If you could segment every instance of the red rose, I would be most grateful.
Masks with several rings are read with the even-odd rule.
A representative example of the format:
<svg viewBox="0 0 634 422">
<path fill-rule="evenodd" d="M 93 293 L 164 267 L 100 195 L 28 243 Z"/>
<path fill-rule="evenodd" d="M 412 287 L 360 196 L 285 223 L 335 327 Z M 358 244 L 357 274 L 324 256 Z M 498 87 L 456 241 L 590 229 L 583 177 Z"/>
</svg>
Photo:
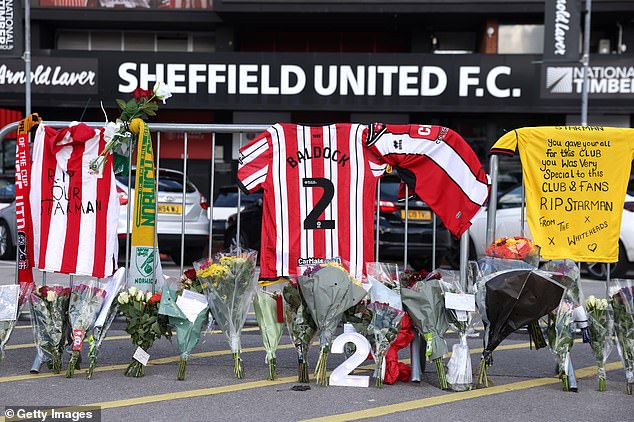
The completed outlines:
<svg viewBox="0 0 634 422">
<path fill-rule="evenodd" d="M 42 297 L 46 297 L 48 292 L 48 286 L 41 286 L 39 289 L 39 296 Z"/>
<path fill-rule="evenodd" d="M 132 92 L 132 96 L 136 101 L 138 103 L 144 98 L 150 99 L 153 95 L 153 91 L 145 90 L 141 88 L 137 88 Z"/>
<path fill-rule="evenodd" d="M 187 279 L 195 280 L 196 278 L 196 271 L 192 268 L 188 269 L 184 272 L 185 277 L 189 278 Z"/>
<path fill-rule="evenodd" d="M 161 294 L 156 293 L 152 295 L 149 300 L 148 303 L 153 305 L 159 303 L 161 300 Z"/>
</svg>

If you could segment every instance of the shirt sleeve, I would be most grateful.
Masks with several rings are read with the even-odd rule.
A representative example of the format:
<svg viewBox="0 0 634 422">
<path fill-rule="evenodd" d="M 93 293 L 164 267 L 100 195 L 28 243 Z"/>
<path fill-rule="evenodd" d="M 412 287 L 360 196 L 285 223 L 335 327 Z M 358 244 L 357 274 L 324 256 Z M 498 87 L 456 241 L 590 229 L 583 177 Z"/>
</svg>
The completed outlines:
<svg viewBox="0 0 634 422">
<path fill-rule="evenodd" d="M 267 179 L 269 165 L 271 158 L 271 148 L 270 133 L 266 131 L 244 146 L 240 150 L 237 178 L 238 184 L 242 191 L 248 194 L 261 188 Z"/>
<path fill-rule="evenodd" d="M 490 150 L 490 154 L 502 155 L 513 156 L 517 148 L 518 138 L 519 135 L 516 129 L 505 134 L 497 140 Z"/>
</svg>

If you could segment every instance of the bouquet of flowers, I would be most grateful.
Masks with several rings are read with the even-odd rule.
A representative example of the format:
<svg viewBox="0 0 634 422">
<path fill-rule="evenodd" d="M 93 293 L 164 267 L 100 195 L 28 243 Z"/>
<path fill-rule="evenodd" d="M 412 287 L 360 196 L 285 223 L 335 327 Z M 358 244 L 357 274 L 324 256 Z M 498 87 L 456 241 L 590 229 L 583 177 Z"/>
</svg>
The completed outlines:
<svg viewBox="0 0 634 422">
<path fill-rule="evenodd" d="M 427 346 L 426 356 L 435 363 L 440 388 L 445 390 L 449 388 L 443 361 L 443 357 L 448 351 L 444 336 L 449 327 L 444 304 L 443 292 L 439 280 L 441 276 L 437 273 L 432 273 L 424 280 L 415 281 L 412 286 L 411 280 L 408 280 L 410 287 L 401 286 L 401 295 L 404 306 L 418 332 L 426 338 Z"/>
<path fill-rule="evenodd" d="M 206 297 L 202 292 L 202 285 L 196 275 L 196 271 L 192 268 L 185 271 L 178 281 L 176 286 L 166 286 L 163 291 L 159 308 L 159 314 L 168 316 L 170 326 L 175 326 L 177 340 L 180 356 L 177 376 L 177 380 L 184 380 L 189 355 L 197 344 L 208 314 L 208 306 Z"/>
<path fill-rule="evenodd" d="M 70 295 L 68 315 L 73 338 L 73 342 L 71 358 L 67 366 L 66 377 L 68 378 L 72 377 L 77 366 L 86 332 L 92 327 L 98 316 L 106 296 L 106 291 L 101 284 L 96 282 L 89 284 L 81 283 L 72 287 Z"/>
<path fill-rule="evenodd" d="M 589 331 L 591 342 L 591 347 L 597 363 L 598 373 L 598 391 L 602 392 L 606 390 L 606 376 L 605 363 L 612 349 L 613 323 L 611 312 L 607 299 L 598 299 L 591 295 L 586 299 L 585 306 L 589 320 Z"/>
<path fill-rule="evenodd" d="M 151 347 L 156 340 L 162 337 L 171 338 L 172 333 L 167 324 L 167 319 L 158 313 L 159 305 L 162 296 L 161 293 L 144 292 L 133 287 L 120 292 L 117 298 L 119 309 L 126 319 L 127 325 L 125 330 L 131 337 L 133 343 L 145 353 Z M 125 376 L 138 377 L 143 377 L 145 372 L 145 364 L 133 357 L 125 372 Z"/>
<path fill-rule="evenodd" d="M 108 277 L 105 288 L 106 294 L 101 310 L 94 324 L 93 332 L 87 339 L 90 345 L 88 356 L 90 361 L 87 378 L 92 379 L 96 365 L 101 345 L 119 309 L 119 304 L 116 299 L 122 286 L 125 281 L 125 268 L 119 268 L 112 276 Z"/>
<path fill-rule="evenodd" d="M 298 269 L 298 276 L 299 284 L 309 309 L 319 329 L 320 347 L 320 354 L 315 371 L 317 383 L 323 386 L 328 385 L 327 373 L 327 360 L 333 336 L 345 310 L 355 305 L 367 294 L 361 283 L 351 276 L 346 269 L 336 262 L 318 264 L 312 267 Z"/>
<path fill-rule="evenodd" d="M 278 347 L 284 325 L 282 297 L 279 293 L 270 293 L 263 290 L 258 290 L 253 303 L 257 321 L 261 333 L 266 354 L 265 361 L 268 365 L 268 371 L 267 380 L 277 380 L 276 365 L 276 351 Z"/>
<path fill-rule="evenodd" d="M 383 387 L 383 380 L 385 368 L 384 363 L 385 355 L 393 342 L 395 341 L 400 329 L 400 322 L 406 312 L 392 307 L 385 303 L 373 302 L 366 306 L 371 313 L 372 317 L 367 329 L 367 336 L 372 346 L 373 355 L 376 363 L 376 387 Z"/>
<path fill-rule="evenodd" d="M 309 383 L 308 364 L 308 352 L 313 340 L 317 334 L 317 327 L 309 310 L 298 284 L 291 279 L 288 284 L 284 286 L 282 293 L 284 301 L 284 310 L 285 320 L 289 334 L 294 345 L 298 356 L 298 382 L 305 383 Z"/>
<path fill-rule="evenodd" d="M 4 348 L 7 343 L 16 324 L 22 308 L 27 301 L 29 293 L 33 286 L 33 283 L 21 283 L 17 284 L 0 286 L 0 363 L 4 358 Z"/>
<path fill-rule="evenodd" d="M 541 269 L 548 272 L 551 276 L 566 288 L 561 305 L 548 315 L 548 321 L 547 332 L 551 349 L 557 358 L 560 377 L 565 391 L 576 390 L 576 379 L 570 355 L 570 351 L 574 343 L 574 324 L 576 323 L 582 330 L 584 341 L 590 342 L 588 330 L 587 317 L 583 305 L 583 293 L 579 283 L 580 277 L 579 267 L 575 261 L 565 259 L 563 260 L 552 260 L 543 265 Z"/>
<path fill-rule="evenodd" d="M 248 309 L 256 290 L 255 270 L 257 255 L 257 251 L 243 249 L 217 254 L 214 258 L 205 259 L 194 262 L 197 276 L 200 280 L 214 318 L 228 339 L 234 360 L 234 373 L 237 378 L 243 378 L 243 369 L 240 354 L 241 349 L 240 340 L 240 332 L 246 321 Z"/>
<path fill-rule="evenodd" d="M 473 295 L 467 295 L 462 286 L 459 278 L 458 273 L 438 270 L 442 277 L 439 282 L 442 289 L 445 300 L 446 313 L 447 319 L 450 325 L 459 335 L 459 343 L 452 346 L 452 352 L 451 357 L 447 365 L 447 377 L 448 383 L 454 391 L 461 391 L 470 390 L 472 385 L 472 372 L 471 359 L 467 339 L 467 334 L 472 322 L 472 313 L 476 308 L 467 310 L 465 306 L 459 309 L 453 308 L 451 298 L 471 298 L 475 306 Z"/>
<path fill-rule="evenodd" d="M 60 373 L 62 365 L 62 355 L 68 321 L 67 315 L 70 295 L 70 288 L 57 285 L 50 285 L 48 286 L 42 286 L 33 290 L 30 295 L 32 326 L 33 324 L 34 337 L 36 345 L 42 353 L 50 368 L 55 374 Z"/>
<path fill-rule="evenodd" d="M 524 261 L 536 267 L 539 265 L 539 247 L 533 244 L 533 243 L 530 239 L 520 236 L 515 236 L 513 237 L 503 237 L 499 238 L 486 248 L 485 254 L 488 256 L 505 259 L 520 260 Z"/>
<path fill-rule="evenodd" d="M 546 272 L 527 268 L 527 264 L 520 261 L 506 260 L 488 258 L 480 268 L 482 270 L 476 284 L 476 304 L 485 328 L 484 339 L 484 348 L 479 368 L 479 375 L 475 386 L 488 386 L 489 380 L 486 369 L 492 363 L 492 354 L 496 347 L 509 335 L 521 327 L 546 315 L 558 307 L 565 292 L 565 287 L 556 281 L 551 274 Z M 513 266 L 499 265 L 492 265 L 490 260 L 506 261 Z M 512 268 L 519 263 L 519 268 Z"/>
<path fill-rule="evenodd" d="M 574 330 L 573 326 L 574 318 L 574 304 L 564 296 L 564 297 L 556 310 L 548 314 L 548 339 L 551 350 L 557 358 L 559 371 L 559 376 L 562 382 L 563 391 L 572 391 L 576 388 L 574 374 L 574 370 L 571 370 L 570 355 L 570 350 L 574 342 Z"/>
<path fill-rule="evenodd" d="M 168 87 L 164 82 L 157 81 L 152 90 L 145 90 L 141 88 L 135 89 L 132 93 L 132 98 L 127 101 L 120 99 L 116 100 L 117 104 L 121 110 L 121 114 L 115 123 L 109 122 L 106 126 L 105 138 L 107 142 L 104 148 L 97 157 L 90 164 L 91 171 L 99 171 L 105 162 L 105 156 L 110 153 L 114 154 L 114 171 L 118 174 L 127 171 L 127 167 L 129 162 L 128 155 L 128 148 L 134 147 L 133 135 L 130 129 L 130 124 L 134 118 L 139 118 L 145 121 L 150 117 L 155 116 L 158 109 L 158 101 L 165 103 L 165 100 L 171 97 Z"/>
<path fill-rule="evenodd" d="M 616 335 L 617 342 L 617 346 L 625 371 L 627 384 L 626 389 L 627 393 L 631 395 L 634 394 L 634 280 L 614 279 L 610 281 L 610 294 L 614 316 L 614 331 Z"/>
</svg>

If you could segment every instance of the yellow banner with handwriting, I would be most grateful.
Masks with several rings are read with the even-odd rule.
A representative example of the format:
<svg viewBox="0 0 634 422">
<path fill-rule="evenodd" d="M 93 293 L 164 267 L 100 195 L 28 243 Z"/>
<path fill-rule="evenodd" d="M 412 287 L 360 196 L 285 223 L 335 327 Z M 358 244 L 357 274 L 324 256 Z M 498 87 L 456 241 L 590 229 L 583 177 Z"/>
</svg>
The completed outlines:
<svg viewBox="0 0 634 422">
<path fill-rule="evenodd" d="M 618 258 L 619 235 L 624 202 L 634 151 L 634 129 L 627 129 L 596 126 L 555 126 L 551 127 L 527 127 L 508 132 L 493 145 L 490 152 L 512 155 L 518 147 L 522 164 L 526 190 L 527 219 L 534 242 L 540 246 L 542 257 L 549 260 L 566 258 L 588 262 L 616 262 Z"/>
</svg>

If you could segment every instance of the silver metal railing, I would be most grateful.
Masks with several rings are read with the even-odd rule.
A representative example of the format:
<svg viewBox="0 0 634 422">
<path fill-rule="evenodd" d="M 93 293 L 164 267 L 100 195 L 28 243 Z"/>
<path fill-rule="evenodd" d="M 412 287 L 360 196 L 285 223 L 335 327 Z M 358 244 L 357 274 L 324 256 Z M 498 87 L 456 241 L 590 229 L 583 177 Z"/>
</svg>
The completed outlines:
<svg viewBox="0 0 634 422">
<path fill-rule="evenodd" d="M 188 133 L 192 132 L 212 134 L 212 154 L 215 154 L 216 134 L 239 134 L 239 146 L 243 146 L 243 138 L 245 133 L 259 133 L 268 129 L 271 125 L 215 124 L 151 123 L 147 123 L 148 128 L 156 134 L 157 149 L 156 154 L 156 169 L 160 168 L 161 144 L 161 133 L 184 133 L 183 174 L 183 186 L 181 222 L 180 257 L 180 270 L 182 274 L 184 268 L 185 232 L 186 225 L 185 216 L 185 197 L 187 186 L 187 176 L 189 155 L 188 148 Z M 211 257 L 213 245 L 213 224 L 214 208 L 213 204 L 215 177 L 215 156 L 211 159 L 209 202 L 209 233 L 208 250 Z M 133 199 L 131 190 L 132 182 L 132 174 L 131 171 L 128 175 L 128 195 L 126 233 L 126 256 L 125 266 L 129 269 L 130 241 L 130 220 L 132 216 L 131 204 Z M 405 270 L 408 266 L 408 253 L 409 239 L 408 235 L 409 221 L 409 201 L 405 200 L 403 266 Z M 380 223 L 380 180 L 377 186 L 376 223 L 376 240 L 375 259 L 379 261 Z M 468 247 L 468 235 L 465 234 L 461 242 L 461 280 L 467 280 L 463 276 L 466 272 L 466 260 L 468 248 L 464 247 L 465 240 Z M 240 246 L 240 235 L 241 193 L 238 189 L 236 244 Z M 432 256 L 432 266 L 436 267 L 436 230 L 436 216 L 434 213 L 433 217 Z M 19 122 L 13 122 L 0 129 L 0 143 L 11 132 L 17 128 Z M 68 121 L 45 121 L 46 125 L 55 128 L 66 127 L 72 123 Z M 87 126 L 96 127 L 104 127 L 104 122 L 84 122 Z M 158 190 L 160 175 L 156 170 L 156 185 L 154 189 Z M 132 157 L 130 148 L 129 160 L 130 168 L 132 168 Z M 155 237 L 154 247 L 156 256 L 158 246 Z M 406 198 L 409 198 L 409 188 L 406 186 Z M 158 216 L 158 200 L 154 212 Z M 155 260 L 155 270 L 158 260 Z"/>
</svg>

